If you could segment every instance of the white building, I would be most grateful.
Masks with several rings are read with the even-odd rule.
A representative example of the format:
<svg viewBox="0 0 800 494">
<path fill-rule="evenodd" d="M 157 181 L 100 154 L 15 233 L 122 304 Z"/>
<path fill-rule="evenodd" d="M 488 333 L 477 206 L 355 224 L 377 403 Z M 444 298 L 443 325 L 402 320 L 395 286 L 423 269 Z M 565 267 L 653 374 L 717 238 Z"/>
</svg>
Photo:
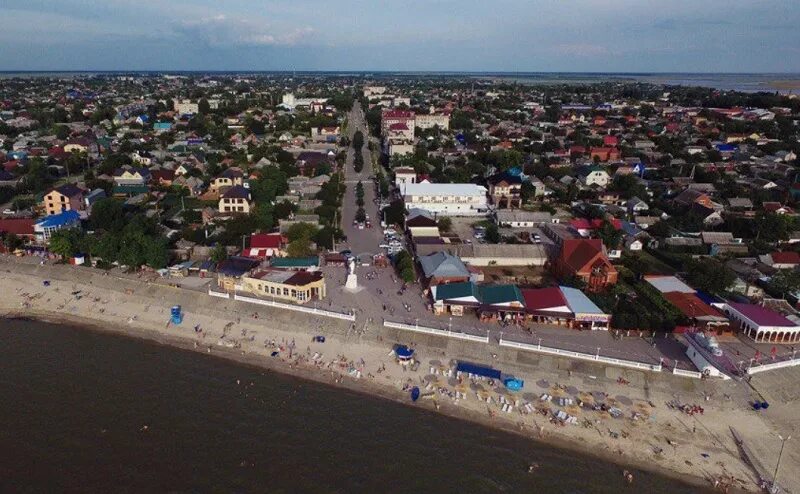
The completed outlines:
<svg viewBox="0 0 800 494">
<path fill-rule="evenodd" d="M 363 97 L 369 98 L 373 96 L 377 96 L 385 94 L 387 88 L 384 86 L 365 86 L 363 90 Z"/>
<path fill-rule="evenodd" d="M 441 184 L 424 181 L 420 183 L 407 183 L 400 186 L 404 201 L 407 209 L 423 209 L 438 214 L 454 216 L 467 216 L 484 215 L 487 211 L 487 191 L 485 187 L 473 184 Z"/>
<path fill-rule="evenodd" d="M 198 103 L 193 103 L 191 100 L 185 99 L 183 100 L 174 100 L 173 107 L 175 112 L 181 115 L 192 114 L 196 114 L 199 112 Z"/>
<path fill-rule="evenodd" d="M 428 129 L 437 126 L 443 130 L 448 130 L 449 128 L 450 117 L 448 115 L 428 114 L 417 114 L 415 118 L 415 126 L 421 129 Z"/>
<path fill-rule="evenodd" d="M 413 168 L 407 167 L 398 167 L 393 170 L 395 174 L 395 184 L 398 188 L 402 188 L 402 184 L 411 184 L 416 183 L 417 179 L 416 173 Z"/>
<path fill-rule="evenodd" d="M 296 98 L 293 93 L 287 93 L 282 96 L 282 101 L 281 106 L 289 110 L 293 110 L 298 107 L 310 107 L 313 105 L 323 105 L 327 102 L 327 98 Z"/>
<path fill-rule="evenodd" d="M 389 156 L 402 156 L 410 154 L 414 152 L 415 147 L 413 143 L 401 141 L 389 141 L 388 146 L 388 152 Z"/>
</svg>

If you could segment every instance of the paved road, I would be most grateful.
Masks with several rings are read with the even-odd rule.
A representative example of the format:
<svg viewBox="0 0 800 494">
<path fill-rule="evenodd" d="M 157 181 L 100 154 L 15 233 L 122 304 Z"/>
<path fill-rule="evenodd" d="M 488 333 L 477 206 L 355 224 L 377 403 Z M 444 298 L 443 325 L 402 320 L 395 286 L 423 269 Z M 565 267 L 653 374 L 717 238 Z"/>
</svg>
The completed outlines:
<svg viewBox="0 0 800 494">
<path fill-rule="evenodd" d="M 379 246 L 383 240 L 378 209 L 375 203 L 375 191 L 373 182 L 370 178 L 372 174 L 372 161 L 371 152 L 366 144 L 362 149 L 364 164 L 363 170 L 357 174 L 353 167 L 355 152 L 351 145 L 348 149 L 345 170 L 345 181 L 347 188 L 343 201 L 342 222 L 342 228 L 347 238 L 346 247 L 350 249 L 357 255 L 367 254 L 372 255 L 380 252 Z M 373 228 L 360 230 L 352 225 L 357 209 L 355 192 L 358 181 L 363 182 L 365 194 L 365 210 L 373 224 Z M 365 136 L 365 145 L 369 135 L 360 105 L 357 101 L 353 107 L 348 118 L 348 134 L 351 139 L 356 131 L 360 130 Z"/>
</svg>

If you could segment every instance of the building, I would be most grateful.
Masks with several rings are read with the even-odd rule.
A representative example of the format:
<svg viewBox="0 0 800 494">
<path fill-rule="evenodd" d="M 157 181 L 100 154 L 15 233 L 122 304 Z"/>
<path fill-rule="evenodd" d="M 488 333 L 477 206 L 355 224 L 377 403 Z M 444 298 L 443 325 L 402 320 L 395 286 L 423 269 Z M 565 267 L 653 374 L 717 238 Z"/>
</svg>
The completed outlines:
<svg viewBox="0 0 800 494">
<path fill-rule="evenodd" d="M 557 275 L 563 278 L 578 277 L 587 284 L 589 290 L 595 291 L 617 282 L 618 276 L 617 270 L 610 262 L 604 251 L 602 241 L 598 239 L 564 239 L 561 245 L 561 249 L 555 264 L 555 270 Z"/>
<path fill-rule="evenodd" d="M 551 213 L 544 211 L 501 210 L 496 212 L 496 218 L 498 226 L 510 228 L 530 228 L 550 223 L 554 220 Z"/>
<path fill-rule="evenodd" d="M 757 342 L 780 343 L 790 343 L 794 344 L 800 342 L 800 326 L 779 313 L 762 306 L 744 303 L 727 302 L 718 305 L 731 320 L 735 322 L 743 333 Z"/>
<path fill-rule="evenodd" d="M 449 130 L 450 117 L 448 115 L 430 114 L 417 114 L 415 117 L 415 126 L 423 130 L 437 127 L 443 130 Z"/>
<path fill-rule="evenodd" d="M 313 300 L 320 300 L 326 297 L 326 288 L 323 273 L 318 271 L 298 271 L 272 268 L 258 271 L 242 277 L 242 290 L 256 295 L 294 303 L 303 304 Z"/>
<path fill-rule="evenodd" d="M 44 196 L 43 203 L 44 208 L 47 215 L 56 215 L 66 211 L 77 211 L 84 210 L 84 191 L 73 184 L 66 184 L 53 189 Z"/>
<path fill-rule="evenodd" d="M 249 190 L 241 185 L 237 185 L 224 192 L 220 198 L 218 208 L 220 213 L 232 213 L 249 214 L 251 209 L 251 195 Z"/>
<path fill-rule="evenodd" d="M 588 187 L 593 186 L 604 188 L 608 185 L 611 180 L 611 178 L 606 171 L 596 166 L 592 166 L 581 171 L 578 175 L 581 184 Z"/>
<path fill-rule="evenodd" d="M 150 181 L 151 175 L 150 170 L 142 167 L 139 168 L 127 166 L 125 167 L 116 169 L 113 173 L 113 179 L 116 186 L 141 186 L 145 185 Z"/>
<path fill-rule="evenodd" d="M 522 180 L 520 176 L 506 173 L 501 173 L 488 178 L 488 192 L 494 206 L 499 209 L 507 209 L 520 208 L 522 204 L 521 192 Z"/>
<path fill-rule="evenodd" d="M 384 136 L 388 135 L 389 130 L 392 125 L 400 123 L 405 124 L 408 128 L 413 129 L 415 126 L 415 115 L 413 111 L 392 109 L 383 109 L 381 116 L 381 131 Z"/>
<path fill-rule="evenodd" d="M 447 216 L 473 216 L 486 214 L 487 210 L 486 188 L 475 184 L 441 184 L 424 181 L 420 183 L 402 184 L 401 191 L 407 209 L 416 208 Z"/>
<path fill-rule="evenodd" d="M 793 251 L 780 251 L 760 256 L 759 259 L 765 264 L 775 269 L 794 269 L 800 266 L 800 254 Z"/>
<path fill-rule="evenodd" d="M 390 140 L 387 145 L 387 152 L 389 156 L 405 156 L 414 153 L 415 147 L 413 143 L 400 141 Z"/>
<path fill-rule="evenodd" d="M 64 229 L 74 228 L 80 226 L 80 216 L 78 212 L 74 210 L 67 210 L 60 213 L 45 217 L 37 221 L 34 225 L 34 234 L 37 242 L 42 244 L 47 243 L 53 234 L 57 231 Z"/>
<path fill-rule="evenodd" d="M 604 313 L 583 293 L 579 290 L 564 286 L 552 287 L 521 290 L 525 303 L 526 312 L 529 318 L 539 323 L 563 325 L 571 328 L 608 330 L 611 320 L 611 316 Z"/>
<path fill-rule="evenodd" d="M 283 257 L 286 255 L 284 248 L 286 243 L 284 237 L 279 233 L 273 233 L 269 234 L 252 234 L 250 238 L 250 243 L 249 247 L 246 251 L 246 256 L 261 259 L 268 259 L 274 257 Z"/>
<path fill-rule="evenodd" d="M 14 235 L 26 243 L 34 241 L 35 237 L 35 229 L 34 231 L 35 220 L 28 218 L 0 218 L 0 239 L 5 237 L 7 235 Z M 0 249 L 2 248 L 2 244 L 0 242 Z"/>
<path fill-rule="evenodd" d="M 395 184 L 398 188 L 402 188 L 402 184 L 413 183 L 417 183 L 417 177 L 416 173 L 414 169 L 409 167 L 398 167 L 393 170 L 395 175 Z"/>
<path fill-rule="evenodd" d="M 317 142 L 321 142 L 336 143 L 339 139 L 340 131 L 340 127 L 337 126 L 333 127 L 313 127 L 310 129 L 312 141 Z"/>
<path fill-rule="evenodd" d="M 479 285 L 469 282 L 432 285 L 430 293 L 433 304 L 434 313 L 438 315 L 448 313 L 457 316 L 463 315 L 465 309 L 472 309 L 483 315 L 494 315 L 499 314 L 503 319 L 507 315 L 523 313 L 524 309 L 524 301 L 519 288 L 515 285 Z"/>
<path fill-rule="evenodd" d="M 199 113 L 199 107 L 198 103 L 194 103 L 188 99 L 181 100 L 175 100 L 173 103 L 173 108 L 176 113 L 180 115 L 193 115 Z"/>
<path fill-rule="evenodd" d="M 225 170 L 211 181 L 209 189 L 214 193 L 219 193 L 230 187 L 238 186 L 242 186 L 244 174 L 239 168 L 232 167 Z"/>
<path fill-rule="evenodd" d="M 426 256 L 422 256 L 418 258 L 423 274 L 429 285 L 436 285 L 469 281 L 470 277 L 469 271 L 462 261 L 457 257 L 444 252 L 439 252 Z"/>
</svg>

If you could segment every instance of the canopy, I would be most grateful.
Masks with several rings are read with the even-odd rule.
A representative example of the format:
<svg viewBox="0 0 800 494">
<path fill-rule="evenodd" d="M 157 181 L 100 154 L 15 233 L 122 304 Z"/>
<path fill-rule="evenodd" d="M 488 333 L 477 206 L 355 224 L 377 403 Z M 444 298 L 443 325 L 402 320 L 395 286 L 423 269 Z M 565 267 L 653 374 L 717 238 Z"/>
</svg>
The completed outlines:
<svg viewBox="0 0 800 494">
<path fill-rule="evenodd" d="M 407 346 L 401 345 L 395 349 L 396 356 L 401 359 L 409 359 L 413 356 L 414 350 L 407 347 Z"/>
<path fill-rule="evenodd" d="M 494 379 L 499 379 L 501 376 L 501 372 L 497 370 L 490 367 L 473 364 L 465 362 L 458 362 L 456 369 L 458 371 L 481 376 Z"/>
<path fill-rule="evenodd" d="M 524 385 L 524 381 L 513 377 L 509 377 L 503 380 L 504 385 L 510 390 L 514 391 L 518 391 L 522 389 Z"/>
</svg>

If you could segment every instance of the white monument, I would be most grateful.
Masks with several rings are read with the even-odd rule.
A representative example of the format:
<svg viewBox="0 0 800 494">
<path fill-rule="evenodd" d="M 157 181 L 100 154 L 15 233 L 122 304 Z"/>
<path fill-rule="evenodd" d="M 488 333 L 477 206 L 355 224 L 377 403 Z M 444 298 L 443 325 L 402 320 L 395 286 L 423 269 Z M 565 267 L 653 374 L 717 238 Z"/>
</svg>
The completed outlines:
<svg viewBox="0 0 800 494">
<path fill-rule="evenodd" d="M 349 290 L 354 290 L 358 289 L 357 276 L 355 273 L 355 269 L 356 263 L 355 258 L 351 257 L 348 261 L 348 272 L 345 285 L 345 288 Z"/>
</svg>

